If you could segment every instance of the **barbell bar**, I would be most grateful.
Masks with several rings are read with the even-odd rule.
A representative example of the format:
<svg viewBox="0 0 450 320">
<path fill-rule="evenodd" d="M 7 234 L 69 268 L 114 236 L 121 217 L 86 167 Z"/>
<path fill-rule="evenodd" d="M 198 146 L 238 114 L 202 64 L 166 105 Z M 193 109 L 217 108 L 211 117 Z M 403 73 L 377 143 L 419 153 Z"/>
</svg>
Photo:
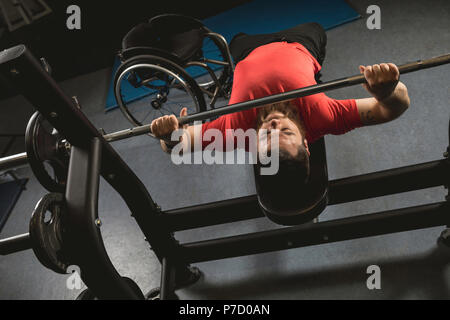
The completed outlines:
<svg viewBox="0 0 450 320">
<path fill-rule="evenodd" d="M 261 98 L 229 105 L 222 107 L 177 118 L 180 125 L 192 123 L 196 121 L 201 121 L 227 114 L 229 114 L 254 108 L 258 108 L 269 104 L 293 99 L 341 88 L 366 83 L 366 80 L 363 74 L 360 74 L 352 76 L 334 80 L 286 92 L 268 96 Z M 450 53 L 424 60 L 420 60 L 398 66 L 400 74 L 404 74 L 420 70 L 438 66 L 450 63 Z M 104 135 L 105 139 L 110 142 L 116 141 L 139 135 L 147 134 L 154 137 L 151 132 L 148 124 L 141 126 L 132 128 Z"/>
<path fill-rule="evenodd" d="M 268 96 L 261 98 L 234 104 L 215 109 L 205 111 L 177 118 L 180 125 L 194 123 L 192 122 L 206 120 L 211 118 L 246 110 L 253 108 L 258 108 L 268 104 L 289 100 L 341 88 L 366 83 L 365 75 L 360 74 L 352 76 L 334 80 L 286 92 Z M 403 64 L 398 67 L 400 74 L 404 74 L 438 66 L 450 63 L 450 53 L 431 58 Z M 104 139 L 109 142 L 112 142 L 146 134 L 154 137 L 151 132 L 149 124 L 141 126 L 127 129 L 103 135 Z M 26 154 L 23 153 L 4 158 L 0 158 L 0 169 L 5 169 L 15 167 L 26 163 Z"/>
<path fill-rule="evenodd" d="M 14 155 L 2 158 L 0 158 L 0 173 L 7 170 L 12 168 L 16 168 L 27 164 L 28 163 L 27 159 L 27 155 L 24 151 L 24 153 L 21 153 Z"/>
</svg>

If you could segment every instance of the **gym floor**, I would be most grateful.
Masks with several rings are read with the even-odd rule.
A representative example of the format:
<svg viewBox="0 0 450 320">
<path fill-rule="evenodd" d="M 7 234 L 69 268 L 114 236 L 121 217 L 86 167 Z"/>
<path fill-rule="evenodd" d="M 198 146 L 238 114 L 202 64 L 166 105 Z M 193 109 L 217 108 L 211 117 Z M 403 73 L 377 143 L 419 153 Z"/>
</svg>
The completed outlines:
<svg viewBox="0 0 450 320">
<path fill-rule="evenodd" d="M 177 292 L 181 299 L 450 299 L 450 252 L 437 247 L 436 241 L 443 227 L 422 230 L 229 259 L 196 264 L 204 273 L 204 277 L 195 285 Z M 326 136 L 329 177 L 333 179 L 440 159 L 448 145 L 449 95 L 450 69 L 448 65 L 402 76 L 402 80 L 408 87 L 412 106 L 402 117 L 388 124 L 358 129 L 343 136 Z M 450 52 L 450 2 L 445 0 L 388 1 L 350 0 L 350 4 L 364 17 L 328 31 L 328 44 L 322 80 L 326 81 L 357 73 L 359 64 L 366 65 L 383 62 L 403 63 Z M 255 194 L 252 166 L 236 165 L 192 165 L 174 166 L 169 156 L 161 151 L 158 142 L 145 136 L 113 143 L 114 147 L 143 181 L 155 201 L 165 210 Z M 102 232 L 109 256 L 120 273 L 135 280 L 144 292 L 160 285 L 160 266 L 123 201 L 107 183 L 101 182 L 99 210 L 103 223 Z M 0 258 L 0 299 L 74 299 L 80 291 L 66 289 L 66 276 L 56 274 L 40 265 L 30 250 Z M 112 132 L 129 126 L 119 110 L 104 114 L 104 107 L 111 74 L 110 68 L 96 72 L 63 82 L 62 86 L 69 95 L 77 95 L 84 112 L 97 127 Z M 321 221 L 440 201 L 444 199 L 447 191 L 443 187 L 424 190 L 328 207 L 320 217 Z M 3 238 L 27 232 L 29 217 L 36 203 L 46 192 L 33 176 L 30 169 L 22 168 L 18 173 L 31 179 L 0 235 Z M 265 218 L 175 233 L 181 243 L 278 228 Z M 23 130 L 34 109 L 22 98 L 16 97 L 0 102 L 0 128 L 15 132 Z M 373 3 L 381 7 L 382 30 L 367 30 L 365 9 Z M 367 290 L 367 268 L 370 264 L 381 267 L 381 290 Z M 365 90 L 358 86 L 329 92 L 330 96 L 338 99 L 367 97 Z"/>
</svg>

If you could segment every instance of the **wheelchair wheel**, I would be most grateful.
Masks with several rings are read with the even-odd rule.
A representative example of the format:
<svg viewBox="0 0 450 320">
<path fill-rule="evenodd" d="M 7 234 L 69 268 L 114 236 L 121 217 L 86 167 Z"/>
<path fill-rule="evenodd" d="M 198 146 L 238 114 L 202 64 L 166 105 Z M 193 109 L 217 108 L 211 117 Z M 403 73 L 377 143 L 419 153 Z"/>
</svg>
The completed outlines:
<svg viewBox="0 0 450 320">
<path fill-rule="evenodd" d="M 130 58 L 123 63 L 117 70 L 114 81 L 114 89 L 117 102 L 121 110 L 127 119 L 135 126 L 140 126 L 151 123 L 155 119 L 162 116 L 175 114 L 178 117 L 181 110 L 185 106 L 188 110 L 188 114 L 205 111 L 206 109 L 206 104 L 201 90 L 193 78 L 181 67 L 169 60 L 157 56 L 147 55 L 143 55 Z M 131 91 L 134 100 L 130 95 Z"/>
</svg>

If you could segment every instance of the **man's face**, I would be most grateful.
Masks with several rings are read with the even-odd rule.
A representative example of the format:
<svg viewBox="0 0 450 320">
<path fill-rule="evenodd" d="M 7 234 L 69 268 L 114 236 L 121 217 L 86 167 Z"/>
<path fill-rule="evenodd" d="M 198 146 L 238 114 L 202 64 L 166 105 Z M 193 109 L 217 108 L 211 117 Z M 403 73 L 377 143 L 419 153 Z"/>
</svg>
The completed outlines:
<svg viewBox="0 0 450 320">
<path fill-rule="evenodd" d="M 259 130 L 263 129 L 267 130 L 267 139 L 264 135 L 260 135 L 258 143 L 258 150 L 265 149 L 267 145 L 267 150 L 270 151 L 271 147 L 271 132 L 274 130 L 278 130 L 279 134 L 279 149 L 287 152 L 294 157 L 297 155 L 298 149 L 304 142 L 306 148 L 309 154 L 308 146 L 306 140 L 302 135 L 297 125 L 285 115 L 280 112 L 276 111 L 267 115 L 263 121 L 261 126 Z"/>
</svg>

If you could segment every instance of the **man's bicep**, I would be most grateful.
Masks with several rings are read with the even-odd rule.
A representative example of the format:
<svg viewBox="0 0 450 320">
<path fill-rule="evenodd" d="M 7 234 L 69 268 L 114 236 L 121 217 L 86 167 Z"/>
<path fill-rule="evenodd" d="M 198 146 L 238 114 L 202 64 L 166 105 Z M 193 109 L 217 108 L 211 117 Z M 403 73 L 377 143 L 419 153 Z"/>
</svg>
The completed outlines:
<svg viewBox="0 0 450 320">
<path fill-rule="evenodd" d="M 357 99 L 355 100 L 358 112 L 360 116 L 361 122 L 366 126 L 380 124 L 388 121 L 387 115 L 383 111 L 383 109 L 379 103 L 375 98 L 366 98 L 362 99 Z"/>
</svg>

